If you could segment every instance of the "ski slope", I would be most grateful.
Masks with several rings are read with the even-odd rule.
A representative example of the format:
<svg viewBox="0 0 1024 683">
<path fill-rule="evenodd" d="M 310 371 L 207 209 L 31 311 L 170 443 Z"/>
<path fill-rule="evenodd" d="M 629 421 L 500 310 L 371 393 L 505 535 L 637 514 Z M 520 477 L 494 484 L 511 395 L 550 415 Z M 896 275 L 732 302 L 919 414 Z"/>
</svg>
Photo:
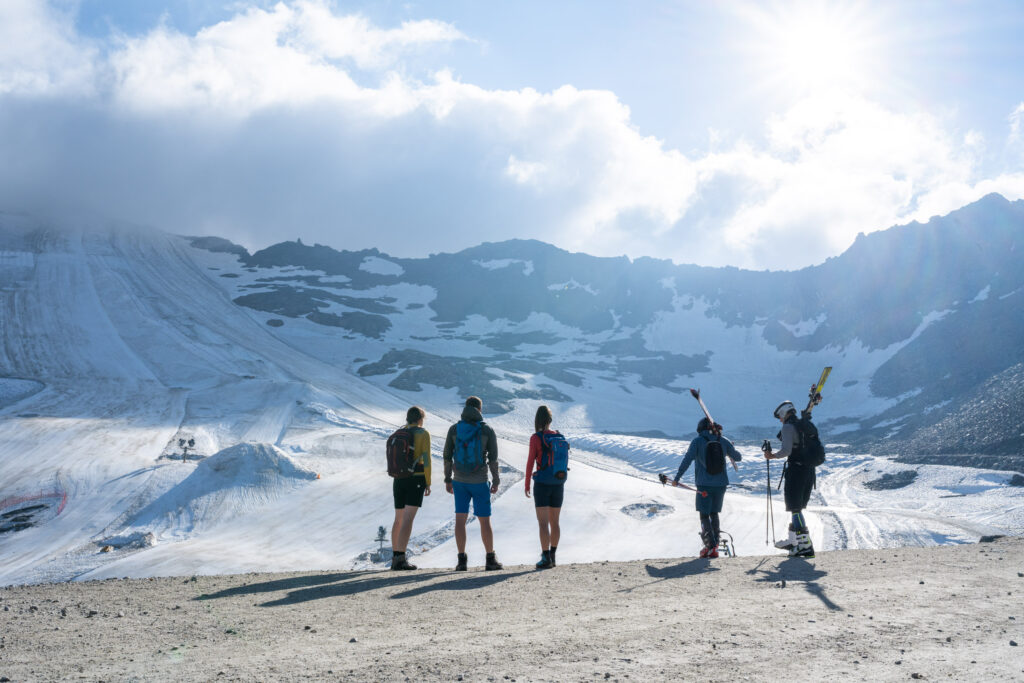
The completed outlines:
<svg viewBox="0 0 1024 683">
<path fill-rule="evenodd" d="M 0 534 L 0 584 L 114 577 L 369 567 L 377 528 L 392 524 L 391 480 L 383 473 L 383 438 L 400 423 L 412 401 L 428 410 L 426 426 L 434 436 L 434 487 L 417 518 L 410 549 L 421 567 L 453 565 L 452 498 L 444 492 L 440 453 L 447 427 L 459 414 L 462 396 L 431 386 L 420 393 L 404 393 L 357 377 L 345 361 L 363 341 L 339 356 L 322 333 L 300 344 L 265 325 L 266 315 L 235 305 L 209 254 L 193 249 L 181 238 L 152 231 L 92 226 L 25 236 L 32 226 L 4 217 L 0 305 L 0 520 L 24 520 Z M 561 563 L 695 555 L 700 547 L 692 493 L 658 485 L 655 473 L 674 470 L 687 444 L 681 441 L 589 432 L 585 404 L 555 414 L 573 443 L 573 462 L 562 519 Z M 871 492 L 859 485 L 875 470 L 892 466 L 886 461 L 866 455 L 834 457 L 825 468 L 809 517 L 818 547 L 875 547 L 967 541 L 982 533 L 1022 533 L 1023 489 L 1007 486 L 1008 474 L 925 465 L 914 483 L 902 490 Z M 534 562 L 538 546 L 532 502 L 524 497 L 522 479 L 534 401 L 523 401 L 494 424 L 499 433 L 504 485 L 494 501 L 495 546 L 502 561 L 513 564 Z M 764 465 L 754 444 L 738 444 L 745 457 L 721 518 L 741 554 L 765 553 Z M 476 523 L 470 522 L 470 562 L 483 563 Z M 196 451 L 182 462 L 178 439 L 194 439 Z M 601 400 L 610 410 L 621 398 L 612 384 Z M 786 513 L 775 503 L 776 534 L 784 534 Z"/>
</svg>

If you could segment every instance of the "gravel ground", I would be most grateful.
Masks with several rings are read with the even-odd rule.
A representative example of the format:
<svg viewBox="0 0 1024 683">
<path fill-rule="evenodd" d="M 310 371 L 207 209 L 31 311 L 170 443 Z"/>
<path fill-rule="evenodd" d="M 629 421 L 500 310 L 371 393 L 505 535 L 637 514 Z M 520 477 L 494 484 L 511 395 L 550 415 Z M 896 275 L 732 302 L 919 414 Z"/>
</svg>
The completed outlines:
<svg viewBox="0 0 1024 683">
<path fill-rule="evenodd" d="M 497 571 L 353 572 L 182 577 L 55 584 L 0 588 L 0 681 L 65 680 L 378 680 L 555 681 L 700 679 L 705 680 L 939 680 L 1021 680 L 1024 676 L 1024 575 L 1024 538 L 973 545 L 821 553 L 814 561 L 752 556 L 708 561 L 691 558 L 561 566 L 541 572 L 523 566 Z"/>
</svg>

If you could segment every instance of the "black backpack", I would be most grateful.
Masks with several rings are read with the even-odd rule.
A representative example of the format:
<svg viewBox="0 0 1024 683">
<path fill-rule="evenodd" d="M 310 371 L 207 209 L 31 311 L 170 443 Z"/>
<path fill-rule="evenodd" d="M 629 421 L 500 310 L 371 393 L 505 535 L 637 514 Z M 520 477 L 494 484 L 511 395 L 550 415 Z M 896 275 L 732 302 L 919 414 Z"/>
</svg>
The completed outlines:
<svg viewBox="0 0 1024 683">
<path fill-rule="evenodd" d="M 414 455 L 414 435 L 412 430 L 404 428 L 399 428 L 387 439 L 386 450 L 388 473 L 392 478 L 406 478 L 412 476 L 416 466 L 416 459 Z"/>
<path fill-rule="evenodd" d="M 709 475 L 717 475 L 722 473 L 725 469 L 725 455 L 720 441 L 717 437 L 714 441 L 708 441 L 705 452 L 705 469 Z"/>
<path fill-rule="evenodd" d="M 800 437 L 800 461 L 804 464 L 816 467 L 823 465 L 826 458 L 825 450 L 816 427 L 812 422 L 809 415 L 803 415 L 795 424 Z"/>
</svg>

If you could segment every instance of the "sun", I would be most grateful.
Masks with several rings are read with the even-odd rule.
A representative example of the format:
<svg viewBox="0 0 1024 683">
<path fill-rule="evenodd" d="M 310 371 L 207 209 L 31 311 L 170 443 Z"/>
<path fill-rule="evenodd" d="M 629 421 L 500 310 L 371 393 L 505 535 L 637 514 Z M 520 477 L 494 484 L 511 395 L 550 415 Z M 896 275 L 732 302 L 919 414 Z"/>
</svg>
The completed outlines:
<svg viewBox="0 0 1024 683">
<path fill-rule="evenodd" d="M 794 95 L 834 88 L 849 91 L 865 91 L 880 74 L 880 67 L 884 59 L 883 33 L 861 5 L 815 2 L 801 2 L 749 8 L 742 17 L 751 29 L 744 42 L 760 86 Z"/>
</svg>

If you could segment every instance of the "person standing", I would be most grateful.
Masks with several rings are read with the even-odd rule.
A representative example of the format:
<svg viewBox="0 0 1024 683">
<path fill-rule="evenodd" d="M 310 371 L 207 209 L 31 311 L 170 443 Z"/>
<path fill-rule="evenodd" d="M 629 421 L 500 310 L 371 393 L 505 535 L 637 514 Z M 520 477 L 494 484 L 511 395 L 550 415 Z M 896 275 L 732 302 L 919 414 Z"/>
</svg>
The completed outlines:
<svg viewBox="0 0 1024 683">
<path fill-rule="evenodd" d="M 423 496 L 430 496 L 431 472 L 430 447 L 430 435 L 423 427 L 425 413 L 423 409 L 414 405 L 407 412 L 406 425 L 395 434 L 408 433 L 402 437 L 407 441 L 410 436 L 413 461 L 414 465 L 410 476 L 393 479 L 393 490 L 395 514 L 391 535 L 392 541 L 392 570 L 415 570 L 417 567 L 407 561 L 406 554 L 407 545 L 410 538 L 414 519 L 423 502 Z"/>
<path fill-rule="evenodd" d="M 482 400 L 474 395 L 466 399 L 460 421 L 450 427 L 443 450 L 446 492 L 455 496 L 455 536 L 458 553 L 456 571 L 466 571 L 468 562 L 466 551 L 466 528 L 470 503 L 479 522 L 482 542 L 486 551 L 485 570 L 502 570 L 494 551 L 490 496 L 498 491 L 500 483 L 497 440 L 493 429 L 482 420 Z M 491 476 L 491 482 L 488 486 L 488 469 Z"/>
<path fill-rule="evenodd" d="M 805 462 L 795 405 L 789 401 L 783 401 L 774 411 L 774 415 L 783 425 L 777 436 L 781 443 L 780 451 L 773 452 L 769 442 L 763 450 L 765 459 L 787 459 L 784 470 L 784 497 L 786 508 L 792 515 L 787 539 L 776 542 L 775 546 L 780 549 L 788 550 L 790 556 L 811 558 L 815 556 L 807 525 L 803 512 L 807 505 L 816 480 L 815 469 L 811 463 Z"/>
<path fill-rule="evenodd" d="M 556 566 L 556 552 L 560 537 L 559 519 L 564 495 L 564 477 L 559 479 L 549 471 L 554 469 L 553 455 L 554 439 L 564 440 L 559 433 L 550 429 L 553 418 L 551 411 L 547 406 L 541 405 L 535 414 L 535 432 L 530 439 L 525 481 L 525 494 L 528 499 L 531 495 L 531 480 L 534 484 L 533 496 L 541 546 L 541 558 L 536 564 L 537 569 L 544 569 Z"/>
<path fill-rule="evenodd" d="M 700 516 L 701 528 L 701 537 L 705 545 L 699 556 L 703 558 L 717 558 L 720 533 L 720 514 L 722 510 L 726 489 L 729 483 L 726 465 L 726 457 L 738 462 L 742 457 L 729 440 L 721 436 L 721 427 L 705 417 L 701 419 L 697 426 L 698 436 L 692 440 L 674 478 L 676 485 L 693 462 L 696 491 L 696 509 Z"/>
</svg>

